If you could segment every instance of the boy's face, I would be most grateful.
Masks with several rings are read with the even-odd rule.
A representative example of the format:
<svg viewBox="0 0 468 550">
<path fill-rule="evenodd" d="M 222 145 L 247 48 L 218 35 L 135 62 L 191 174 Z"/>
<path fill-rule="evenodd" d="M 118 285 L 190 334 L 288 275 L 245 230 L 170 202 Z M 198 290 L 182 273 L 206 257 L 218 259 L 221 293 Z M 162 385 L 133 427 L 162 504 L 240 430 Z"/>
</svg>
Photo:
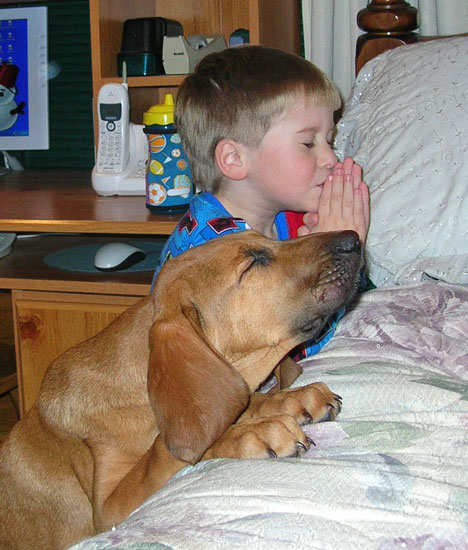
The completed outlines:
<svg viewBox="0 0 468 550">
<path fill-rule="evenodd" d="M 251 150 L 250 167 L 248 181 L 275 211 L 288 210 L 310 212 L 316 212 L 325 179 L 338 160 L 330 147 L 334 131 L 333 110 L 327 107 L 317 107 L 312 100 L 303 97 L 269 129 L 256 149 Z"/>
</svg>

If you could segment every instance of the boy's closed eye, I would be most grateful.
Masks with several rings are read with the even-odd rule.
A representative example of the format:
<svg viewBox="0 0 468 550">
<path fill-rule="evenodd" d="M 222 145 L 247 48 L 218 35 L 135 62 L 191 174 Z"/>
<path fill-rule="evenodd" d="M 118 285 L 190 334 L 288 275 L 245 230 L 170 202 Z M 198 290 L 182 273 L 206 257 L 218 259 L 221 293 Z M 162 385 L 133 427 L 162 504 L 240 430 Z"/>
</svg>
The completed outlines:
<svg viewBox="0 0 468 550">
<path fill-rule="evenodd" d="M 318 140 L 320 143 L 320 134 L 315 134 L 315 133 L 307 135 L 304 132 L 301 141 L 302 145 L 309 149 L 313 148 L 317 144 Z M 336 132 L 336 127 L 334 127 L 326 134 L 326 141 L 328 145 L 332 146 L 335 138 Z"/>
<path fill-rule="evenodd" d="M 317 145 L 316 139 L 312 141 L 308 142 L 303 142 L 302 145 L 304 145 L 306 148 L 311 149 L 315 146 Z M 330 146 L 332 146 L 334 141 L 334 137 L 331 138 L 326 140 L 327 144 Z"/>
<path fill-rule="evenodd" d="M 312 148 L 316 145 L 316 141 L 317 137 L 316 133 L 308 131 L 309 132 L 301 132 L 299 136 L 299 140 L 300 144 L 307 148 Z"/>
</svg>

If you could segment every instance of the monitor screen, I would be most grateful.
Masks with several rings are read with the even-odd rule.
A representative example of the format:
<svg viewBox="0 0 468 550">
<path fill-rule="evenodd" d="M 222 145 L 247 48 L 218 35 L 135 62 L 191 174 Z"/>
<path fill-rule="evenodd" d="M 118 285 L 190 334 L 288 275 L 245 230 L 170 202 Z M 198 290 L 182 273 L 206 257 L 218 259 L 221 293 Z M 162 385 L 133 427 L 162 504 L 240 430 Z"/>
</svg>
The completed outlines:
<svg viewBox="0 0 468 550">
<path fill-rule="evenodd" d="M 0 9 L 0 150 L 16 150 L 49 149 L 49 140 L 48 91 L 47 66 L 47 7 L 31 7 L 29 8 L 18 8 Z"/>
</svg>

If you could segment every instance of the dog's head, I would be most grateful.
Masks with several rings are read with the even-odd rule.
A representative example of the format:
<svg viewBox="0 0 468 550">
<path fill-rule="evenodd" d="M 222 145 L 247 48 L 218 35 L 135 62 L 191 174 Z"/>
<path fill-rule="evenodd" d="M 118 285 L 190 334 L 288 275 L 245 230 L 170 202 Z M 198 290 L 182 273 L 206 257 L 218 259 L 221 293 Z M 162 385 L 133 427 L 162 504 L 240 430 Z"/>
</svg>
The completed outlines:
<svg viewBox="0 0 468 550">
<path fill-rule="evenodd" d="M 247 231 L 217 239 L 195 248 L 168 262 L 159 274 L 153 296 L 157 314 L 150 335 L 151 354 L 148 383 L 158 421 L 170 450 L 178 457 L 190 461 L 197 460 L 203 453 L 239 415 L 247 405 L 249 396 L 294 346 L 317 335 L 330 315 L 353 298 L 357 289 L 362 258 L 358 235 L 351 231 L 318 234 L 287 241 L 273 241 L 251 231 Z M 185 411 L 185 416 L 173 424 L 178 411 Z M 196 431 L 200 441 L 192 441 L 191 431 Z"/>
</svg>

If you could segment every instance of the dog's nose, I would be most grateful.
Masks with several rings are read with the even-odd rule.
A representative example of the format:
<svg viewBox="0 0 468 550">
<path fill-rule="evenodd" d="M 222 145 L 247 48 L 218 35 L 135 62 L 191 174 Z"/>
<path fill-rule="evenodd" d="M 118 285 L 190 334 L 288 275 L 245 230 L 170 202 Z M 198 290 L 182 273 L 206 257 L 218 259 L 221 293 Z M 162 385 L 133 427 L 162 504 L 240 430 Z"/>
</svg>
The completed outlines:
<svg viewBox="0 0 468 550">
<path fill-rule="evenodd" d="M 346 231 L 341 233 L 340 237 L 335 240 L 332 245 L 332 249 L 335 254 L 340 255 L 346 255 L 352 253 L 359 253 L 361 249 L 359 237 L 357 233 L 353 231 Z"/>
</svg>

